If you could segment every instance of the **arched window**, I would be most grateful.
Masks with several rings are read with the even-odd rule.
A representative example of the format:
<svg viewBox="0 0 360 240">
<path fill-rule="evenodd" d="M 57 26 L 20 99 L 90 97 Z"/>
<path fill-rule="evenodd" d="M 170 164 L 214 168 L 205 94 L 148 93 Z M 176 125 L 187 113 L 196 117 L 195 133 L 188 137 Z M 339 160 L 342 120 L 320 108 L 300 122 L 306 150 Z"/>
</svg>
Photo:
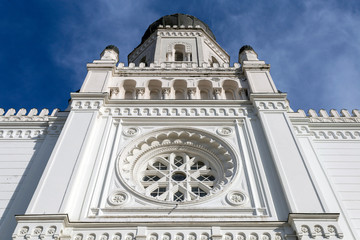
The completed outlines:
<svg viewBox="0 0 360 240">
<path fill-rule="evenodd" d="M 201 99 L 204 100 L 208 100 L 209 98 L 208 92 L 204 90 L 201 90 L 200 93 Z"/>
<path fill-rule="evenodd" d="M 133 99 L 133 92 L 131 91 L 126 91 L 125 94 L 125 99 L 129 100 L 127 99 Z"/>
<path fill-rule="evenodd" d="M 124 99 L 135 99 L 135 93 L 136 81 L 132 80 L 125 80 L 123 84 L 124 94 Z"/>
<path fill-rule="evenodd" d="M 150 91 L 150 99 L 155 100 L 161 99 L 160 98 L 160 96 L 159 91 L 155 90 L 151 90 L 153 91 Z"/>
<path fill-rule="evenodd" d="M 185 46 L 181 44 L 176 44 L 174 48 L 175 48 L 175 61 L 185 61 L 185 57 L 184 59 L 185 53 Z"/>
<path fill-rule="evenodd" d="M 234 95 L 232 91 L 228 90 L 225 91 L 226 99 L 229 100 L 234 100 Z"/>
<path fill-rule="evenodd" d="M 180 90 L 176 90 L 175 95 L 175 99 L 181 100 L 185 99 L 185 97 L 184 92 Z"/>
</svg>

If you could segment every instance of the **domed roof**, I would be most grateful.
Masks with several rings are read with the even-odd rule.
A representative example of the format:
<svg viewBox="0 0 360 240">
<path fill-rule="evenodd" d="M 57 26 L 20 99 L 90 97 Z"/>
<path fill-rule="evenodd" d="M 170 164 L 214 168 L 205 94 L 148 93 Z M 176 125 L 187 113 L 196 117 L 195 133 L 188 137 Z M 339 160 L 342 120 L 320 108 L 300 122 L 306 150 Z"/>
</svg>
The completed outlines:
<svg viewBox="0 0 360 240">
<path fill-rule="evenodd" d="M 159 25 L 161 25 L 165 27 L 167 25 L 173 26 L 175 25 L 179 27 L 179 26 L 184 25 L 186 29 L 188 26 L 192 26 L 194 28 L 198 25 L 206 32 L 215 40 L 216 40 L 215 36 L 214 35 L 210 29 L 207 24 L 195 17 L 190 15 L 178 13 L 175 14 L 169 15 L 167 15 L 162 17 L 156 21 L 151 24 L 147 29 L 142 38 L 142 39 L 141 43 L 145 42 L 150 36 L 153 33 L 158 29 Z"/>
</svg>

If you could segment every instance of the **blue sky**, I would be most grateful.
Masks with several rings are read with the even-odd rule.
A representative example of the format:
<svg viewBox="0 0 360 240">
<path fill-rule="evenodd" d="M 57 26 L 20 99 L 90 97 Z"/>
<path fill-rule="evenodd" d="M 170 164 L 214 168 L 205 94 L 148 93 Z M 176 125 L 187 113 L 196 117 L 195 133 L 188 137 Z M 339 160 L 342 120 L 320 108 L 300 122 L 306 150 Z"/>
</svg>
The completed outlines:
<svg viewBox="0 0 360 240">
<path fill-rule="evenodd" d="M 292 109 L 346 109 L 351 110 L 360 107 L 360 0 L 336 1 L 331 0 L 293 1 L 278 0 L 270 1 L 215 0 L 181 1 L 159 0 L 105 0 L 99 1 L 91 0 L 83 1 L 57 0 L 18 1 L 2 0 L 0 4 L 0 43 L 2 47 L 0 53 L 0 107 L 7 109 L 56 108 L 65 109 L 71 92 L 79 89 L 86 75 L 86 64 L 97 58 L 106 45 L 113 44 L 119 47 L 120 53 L 120 62 L 127 62 L 127 55 L 140 43 L 142 35 L 150 24 L 162 16 L 179 12 L 194 15 L 208 24 L 214 33 L 218 42 L 230 55 L 232 63 L 236 62 L 239 49 L 244 45 L 251 45 L 258 54 L 260 59 L 270 64 L 272 77 L 279 90 L 287 92 Z"/>
</svg>

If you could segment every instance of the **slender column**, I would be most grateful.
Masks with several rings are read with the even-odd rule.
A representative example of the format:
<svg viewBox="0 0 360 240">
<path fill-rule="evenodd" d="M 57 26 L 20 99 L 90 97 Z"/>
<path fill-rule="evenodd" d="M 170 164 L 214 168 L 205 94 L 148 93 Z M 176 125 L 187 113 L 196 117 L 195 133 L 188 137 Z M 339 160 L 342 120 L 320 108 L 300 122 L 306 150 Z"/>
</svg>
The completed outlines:
<svg viewBox="0 0 360 240">
<path fill-rule="evenodd" d="M 163 99 L 170 99 L 170 88 L 163 88 L 162 93 L 163 95 Z"/>
</svg>

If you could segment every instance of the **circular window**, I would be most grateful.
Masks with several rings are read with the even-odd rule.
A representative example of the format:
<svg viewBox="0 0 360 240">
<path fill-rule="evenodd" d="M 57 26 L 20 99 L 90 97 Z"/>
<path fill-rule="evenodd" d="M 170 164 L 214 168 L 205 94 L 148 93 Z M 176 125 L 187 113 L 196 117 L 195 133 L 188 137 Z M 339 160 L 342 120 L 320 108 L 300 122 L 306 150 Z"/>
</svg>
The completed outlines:
<svg viewBox="0 0 360 240">
<path fill-rule="evenodd" d="M 150 134 L 141 138 L 123 151 L 118 160 L 118 175 L 125 184 L 139 196 L 164 203 L 169 202 L 175 202 L 186 203 L 205 199 L 224 188 L 230 182 L 234 175 L 234 170 L 236 166 L 231 149 L 220 140 L 212 136 L 192 130 L 168 130 L 163 132 Z"/>
<path fill-rule="evenodd" d="M 218 173 L 215 166 L 209 161 L 204 159 L 204 157 L 208 158 L 210 157 L 194 153 L 189 149 L 181 148 L 181 151 L 177 151 L 159 154 L 141 164 L 139 171 L 141 173 L 140 184 L 144 189 L 147 196 L 152 196 L 159 200 L 174 201 L 178 202 L 194 200 L 209 195 L 216 184 L 216 180 L 218 177 Z"/>
</svg>

